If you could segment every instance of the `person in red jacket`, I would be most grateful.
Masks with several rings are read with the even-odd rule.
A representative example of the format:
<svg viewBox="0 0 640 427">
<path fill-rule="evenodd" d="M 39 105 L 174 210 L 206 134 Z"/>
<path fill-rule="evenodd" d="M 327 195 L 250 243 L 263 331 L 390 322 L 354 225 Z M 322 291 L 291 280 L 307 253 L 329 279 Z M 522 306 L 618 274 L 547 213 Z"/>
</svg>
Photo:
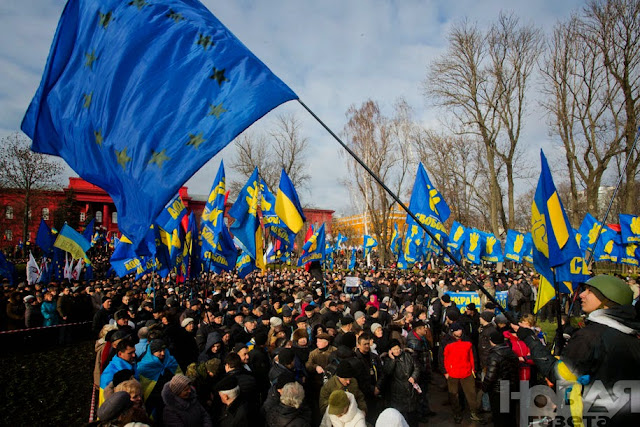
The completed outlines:
<svg viewBox="0 0 640 427">
<path fill-rule="evenodd" d="M 535 362 L 533 361 L 529 347 L 521 340 L 517 336 L 515 332 L 509 331 L 502 332 L 508 342 L 512 350 L 518 358 L 519 361 L 518 370 L 519 381 L 531 381 L 532 377 L 532 370 L 535 366 Z M 535 381 L 535 376 L 533 376 L 533 377 Z"/>
<path fill-rule="evenodd" d="M 458 392 L 461 386 L 471 411 L 471 420 L 483 424 L 485 423 L 478 415 L 478 406 L 476 396 L 475 380 L 476 364 L 477 359 L 474 355 L 474 350 L 471 342 L 465 337 L 463 337 L 463 326 L 458 322 L 451 324 L 450 331 L 450 335 L 443 344 L 442 351 L 442 368 L 447 381 L 449 397 L 454 415 L 454 422 L 459 425 L 462 421 L 462 411 L 460 404 Z"/>
</svg>

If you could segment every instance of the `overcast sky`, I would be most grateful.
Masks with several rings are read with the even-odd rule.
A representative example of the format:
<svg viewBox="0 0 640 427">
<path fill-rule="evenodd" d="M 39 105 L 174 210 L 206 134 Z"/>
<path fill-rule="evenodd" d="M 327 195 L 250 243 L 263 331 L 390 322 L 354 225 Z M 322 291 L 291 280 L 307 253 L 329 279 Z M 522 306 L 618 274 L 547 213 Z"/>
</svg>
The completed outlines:
<svg viewBox="0 0 640 427">
<path fill-rule="evenodd" d="M 449 25 L 467 17 L 485 27 L 495 20 L 501 10 L 512 11 L 524 21 L 542 27 L 547 34 L 558 19 L 564 19 L 585 3 L 579 0 L 484 0 L 480 1 L 460 0 L 404 0 L 400 1 L 344 0 L 307 1 L 303 0 L 223 1 L 204 0 L 204 4 L 250 49 L 277 75 L 292 88 L 307 105 L 337 133 L 341 132 L 345 123 L 345 113 L 351 104 L 359 105 L 369 98 L 378 102 L 388 114 L 397 97 L 404 97 L 414 110 L 417 118 L 425 125 L 437 127 L 441 112 L 428 105 L 421 88 L 429 62 L 444 52 Z M 65 4 L 63 0 L 0 0 L 0 137 L 19 130 L 21 119 L 39 83 L 59 17 Z M 303 124 L 302 134 L 309 138 L 311 147 L 307 157 L 311 177 L 310 189 L 301 193 L 304 203 L 313 200 L 314 206 L 336 210 L 338 214 L 348 210 L 351 203 L 347 190 L 340 182 L 344 178 L 345 158 L 339 155 L 340 147 L 306 112 L 297 102 L 291 102 L 276 109 L 251 128 L 258 131 L 273 127 L 275 116 L 280 113 L 294 113 Z M 228 180 L 235 178 L 228 166 L 235 155 L 232 144 L 205 165 L 187 184 L 191 194 L 207 194 L 221 159 L 226 160 Z M 542 146 L 552 161 L 557 152 L 548 136 L 543 117 L 537 112 L 527 121 L 522 140 L 528 151 L 536 154 Z"/>
</svg>

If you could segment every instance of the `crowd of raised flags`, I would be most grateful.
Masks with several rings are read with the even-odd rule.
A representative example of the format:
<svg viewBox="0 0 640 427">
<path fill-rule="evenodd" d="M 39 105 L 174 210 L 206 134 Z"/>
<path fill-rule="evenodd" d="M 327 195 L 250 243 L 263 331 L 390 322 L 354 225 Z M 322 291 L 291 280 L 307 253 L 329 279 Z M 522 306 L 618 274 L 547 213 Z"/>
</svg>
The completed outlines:
<svg viewBox="0 0 640 427">
<path fill-rule="evenodd" d="M 33 141 L 32 150 L 60 156 L 83 178 L 107 191 L 115 203 L 123 236 L 116 243 L 111 262 L 116 275 L 140 275 L 153 271 L 164 277 L 172 271 L 182 278 L 193 277 L 201 272 L 237 269 L 242 277 L 270 261 L 290 259 L 295 236 L 306 222 L 294 187 L 283 169 L 276 197 L 255 170 L 228 213 L 234 220 L 229 230 L 223 219 L 226 197 L 224 168 L 221 164 L 199 225 L 193 213 L 188 213 L 176 192 L 194 173 L 252 123 L 277 106 L 298 97 L 200 3 L 175 1 L 170 14 L 161 4 L 124 2 L 104 4 L 93 0 L 82 0 L 68 4 L 60 20 L 41 82 L 22 123 L 22 129 Z M 640 219 L 631 215 L 620 215 L 620 231 L 599 223 L 588 214 L 578 232 L 571 227 L 542 154 L 542 170 L 532 209 L 532 229 L 529 234 L 508 229 L 504 251 L 498 236 L 455 222 L 448 233 L 444 225 L 451 213 L 447 203 L 430 180 L 423 165 L 419 165 L 409 207 L 416 217 L 407 216 L 404 240 L 395 226 L 390 249 L 397 257 L 397 267 L 403 269 L 443 252 L 433 238 L 448 248 L 457 261 L 464 259 L 471 263 L 532 262 L 547 283 L 562 283 L 567 290 L 587 275 L 585 257 L 637 266 L 640 255 Z M 83 259 L 93 239 L 93 230 L 83 236 L 66 225 L 54 239 L 43 221 L 37 243 L 52 261 L 52 268 L 38 265 L 40 278 L 43 270 L 54 270 L 57 276 L 66 251 L 75 260 Z M 326 241 L 324 224 L 315 229 L 309 227 L 298 265 L 318 260 L 333 268 L 333 253 L 343 245 L 339 235 L 334 247 Z M 365 258 L 378 243 L 373 236 L 363 236 L 363 251 Z M 11 267 L 4 258 L 0 259 L 0 274 L 9 275 Z M 166 55 L 163 47 L 172 44 L 183 54 Z M 350 268 L 355 268 L 355 250 L 351 250 Z M 430 231 L 431 237 L 417 224 L 416 219 Z M 134 96 L 141 102 L 122 102 Z M 110 20 L 96 20 L 99 15 L 109 16 Z M 161 35 L 162 43 L 152 42 Z"/>
</svg>

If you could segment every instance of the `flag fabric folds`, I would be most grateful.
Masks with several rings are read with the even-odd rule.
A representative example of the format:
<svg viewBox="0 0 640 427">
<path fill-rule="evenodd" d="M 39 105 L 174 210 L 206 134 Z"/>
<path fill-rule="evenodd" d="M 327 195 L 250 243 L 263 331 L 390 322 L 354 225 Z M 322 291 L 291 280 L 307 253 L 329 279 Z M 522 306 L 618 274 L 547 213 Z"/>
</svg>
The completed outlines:
<svg viewBox="0 0 640 427">
<path fill-rule="evenodd" d="M 376 239 L 371 236 L 367 235 L 363 235 L 363 257 L 366 258 L 367 256 L 373 248 L 378 246 L 378 243 Z"/>
<path fill-rule="evenodd" d="M 263 224 L 267 227 L 284 227 L 281 221 L 276 212 L 275 208 L 276 202 L 276 198 L 269 188 L 265 181 L 261 177 L 260 182 L 261 195 L 260 208 L 261 208 Z"/>
<path fill-rule="evenodd" d="M 507 237 L 505 247 L 505 251 L 504 258 L 508 260 L 518 262 L 522 262 L 526 247 L 525 244 L 525 235 L 514 230 L 509 229 L 507 232 Z"/>
<path fill-rule="evenodd" d="M 482 254 L 485 243 L 484 233 L 474 228 L 469 230 L 468 231 L 468 237 L 465 239 L 463 252 L 466 259 L 474 264 L 480 264 Z"/>
<path fill-rule="evenodd" d="M 601 227 L 601 223 L 595 218 L 591 214 L 587 213 L 578 230 L 579 236 L 580 234 L 579 245 L 580 249 L 585 252 L 589 251 L 590 252 L 594 251 L 596 242 L 599 233 L 604 233 L 605 231 L 604 227 Z"/>
<path fill-rule="evenodd" d="M 402 245 L 402 238 L 398 229 L 397 223 L 394 223 L 394 229 L 393 234 L 391 240 L 390 247 L 391 253 L 392 253 L 397 256 L 400 252 Z"/>
<path fill-rule="evenodd" d="M 489 262 L 495 263 L 504 261 L 504 256 L 502 250 L 501 243 L 499 239 L 497 239 L 495 235 L 490 233 L 484 233 L 484 245 L 481 257 L 482 260 Z"/>
<path fill-rule="evenodd" d="M 33 140 L 32 149 L 37 152 L 60 156 L 83 178 L 107 191 L 113 199 L 119 214 L 119 228 L 137 245 L 165 204 L 194 173 L 252 123 L 282 103 L 298 97 L 198 1 L 184 0 L 151 1 L 89 0 L 69 0 L 60 19 L 40 85 L 23 119 L 22 130 Z M 169 170 L 172 179 L 165 179 Z"/>
<path fill-rule="evenodd" d="M 229 215 L 236 220 L 230 227 L 230 231 L 242 246 L 243 251 L 250 256 L 255 262 L 258 268 L 264 269 L 263 248 L 263 239 L 262 228 L 257 213 L 260 191 L 258 171 L 257 166 L 249 179 L 239 194 L 235 202 L 229 211 Z"/>
<path fill-rule="evenodd" d="M 572 228 L 555 187 L 545 156 L 541 149 L 541 171 L 540 176 L 532 205 L 532 220 L 533 259 L 535 269 L 551 283 L 578 282 L 588 279 L 588 272 Z M 555 277 L 552 269 L 555 268 Z"/>
<path fill-rule="evenodd" d="M 636 243 L 640 243 L 640 216 L 625 214 L 619 214 L 619 220 L 621 231 L 622 242 L 626 244 Z"/>
<path fill-rule="evenodd" d="M 250 255 L 243 251 L 240 256 L 238 256 L 236 263 L 236 267 L 238 274 L 240 278 L 244 278 L 250 273 L 256 269 L 256 264 L 253 259 Z"/>
<path fill-rule="evenodd" d="M 351 251 L 351 255 L 349 264 L 348 269 L 353 271 L 356 265 L 356 249 L 352 249 Z"/>
<path fill-rule="evenodd" d="M 224 221 L 224 217 L 226 194 L 225 195 L 226 186 L 225 171 L 223 162 L 221 162 L 204 210 L 201 219 L 201 229 L 200 242 L 202 245 L 200 249 L 201 253 L 202 266 L 207 271 L 211 271 L 212 266 L 228 271 L 233 270 L 238 256 L 236 248 L 230 233 Z"/>
<path fill-rule="evenodd" d="M 463 245 L 467 236 L 466 229 L 464 226 L 456 221 L 454 221 L 452 225 L 448 240 L 448 248 L 458 249 Z"/>
<path fill-rule="evenodd" d="M 36 245 L 38 245 L 47 257 L 52 257 L 53 253 L 53 246 L 55 239 L 50 229 L 46 223 L 42 218 L 39 227 L 36 238 Z"/>
<path fill-rule="evenodd" d="M 30 250 L 29 255 L 29 259 L 26 266 L 26 278 L 29 285 L 35 284 L 39 278 L 40 274 L 41 274 L 40 269 Z"/>
<path fill-rule="evenodd" d="M 296 191 L 290 179 L 284 169 L 282 169 L 279 186 L 276 198 L 275 211 L 282 221 L 292 232 L 296 233 L 302 228 L 303 224 L 306 220 Z"/>
<path fill-rule="evenodd" d="M 449 218 L 450 210 L 446 202 L 438 190 L 434 188 L 422 163 L 420 163 L 417 172 L 410 201 L 409 208 L 424 225 L 436 236 L 444 242 L 448 234 L 444 226 L 444 222 Z M 407 222 L 410 226 L 416 224 L 411 216 L 407 215 Z"/>
<path fill-rule="evenodd" d="M 87 241 L 89 241 L 92 246 L 93 246 L 93 240 L 95 222 L 95 218 L 92 218 L 90 222 L 86 225 L 82 235 Z"/>
<path fill-rule="evenodd" d="M 65 223 L 59 233 L 54 243 L 54 246 L 63 250 L 71 254 L 74 259 L 80 259 L 86 256 L 86 252 L 90 249 L 90 242 L 85 239 L 82 235 Z"/>
<path fill-rule="evenodd" d="M 313 261 L 323 261 L 325 256 L 325 224 L 323 223 L 321 227 L 318 228 L 303 246 L 301 255 L 298 261 L 298 266 L 302 266 Z"/>
</svg>

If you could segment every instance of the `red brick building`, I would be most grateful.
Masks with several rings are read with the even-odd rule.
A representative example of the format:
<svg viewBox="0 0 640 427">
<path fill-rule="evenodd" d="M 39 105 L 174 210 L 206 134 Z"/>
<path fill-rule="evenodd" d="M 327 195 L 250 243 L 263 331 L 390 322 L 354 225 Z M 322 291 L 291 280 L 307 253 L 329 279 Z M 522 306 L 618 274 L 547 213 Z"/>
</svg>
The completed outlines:
<svg viewBox="0 0 640 427">
<path fill-rule="evenodd" d="M 33 197 L 28 225 L 27 241 L 35 242 L 41 217 L 50 227 L 54 227 L 54 212 L 65 206 L 64 202 L 71 198 L 78 209 L 78 225 L 82 228 L 91 218 L 95 218 L 95 226 L 104 228 L 108 233 L 115 233 L 119 232 L 117 211 L 111 197 L 102 189 L 80 178 L 69 178 L 69 186 L 57 191 L 40 191 Z M 24 195 L 21 191 L 7 190 L 0 190 L 0 249 L 18 245 L 22 239 L 24 204 Z M 206 203 L 207 196 L 191 196 L 188 192 L 188 188 L 183 186 L 179 191 L 181 197 L 188 211 L 192 210 L 199 219 Z M 308 223 L 316 225 L 325 222 L 329 234 L 333 210 L 313 209 L 303 209 Z M 227 202 L 225 208 L 225 218 L 232 204 Z"/>
</svg>

